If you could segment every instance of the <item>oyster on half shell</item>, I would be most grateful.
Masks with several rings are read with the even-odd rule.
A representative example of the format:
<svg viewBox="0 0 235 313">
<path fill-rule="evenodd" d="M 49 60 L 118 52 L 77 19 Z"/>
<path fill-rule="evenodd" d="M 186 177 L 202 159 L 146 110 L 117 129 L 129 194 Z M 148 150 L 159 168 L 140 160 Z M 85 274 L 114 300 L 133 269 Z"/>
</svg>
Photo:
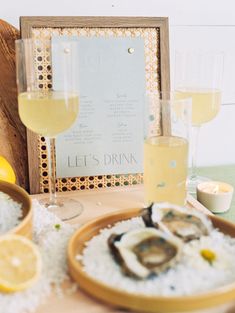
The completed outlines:
<svg viewBox="0 0 235 313">
<path fill-rule="evenodd" d="M 143 210 L 143 214 L 142 217 L 146 226 L 149 227 L 154 227 L 162 230 L 169 233 L 169 232 L 183 240 L 184 242 L 188 242 L 195 239 L 198 239 L 202 236 L 208 236 L 212 229 L 212 224 L 210 220 L 203 214 L 194 210 L 189 209 L 177 206 L 167 203 L 163 203 L 161 204 L 153 204 L 147 208 Z"/>
<path fill-rule="evenodd" d="M 123 234 L 119 235 L 114 234 L 109 237 L 108 242 L 109 247 L 117 263 L 121 265 L 123 273 L 127 275 L 142 279 L 146 278 L 152 274 L 158 274 L 173 266 L 180 257 L 182 249 L 182 242 L 176 237 L 166 234 L 159 230 L 152 228 L 142 228 L 133 230 Z"/>
</svg>

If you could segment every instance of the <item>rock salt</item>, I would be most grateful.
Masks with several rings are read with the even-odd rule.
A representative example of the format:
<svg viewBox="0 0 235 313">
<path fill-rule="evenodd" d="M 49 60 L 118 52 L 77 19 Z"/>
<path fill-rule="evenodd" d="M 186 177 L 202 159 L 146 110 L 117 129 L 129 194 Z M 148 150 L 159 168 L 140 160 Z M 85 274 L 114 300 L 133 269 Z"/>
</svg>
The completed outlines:
<svg viewBox="0 0 235 313">
<path fill-rule="evenodd" d="M 19 222 L 22 216 L 22 209 L 21 211 L 22 204 L 15 201 L 7 194 L 3 192 L 0 191 L 0 235 L 3 234 L 7 232 L 16 226 Z"/>
<path fill-rule="evenodd" d="M 129 292 L 155 296 L 182 296 L 198 294 L 209 291 L 228 284 L 234 282 L 235 278 L 235 264 L 234 260 L 235 254 L 235 238 L 227 236 L 215 229 L 211 232 L 210 236 L 201 237 L 200 240 L 196 240 L 184 245 L 182 258 L 176 266 L 163 273 L 145 280 L 136 280 L 124 275 L 121 270 L 121 268 L 114 260 L 110 252 L 107 241 L 110 235 L 114 233 L 119 234 L 130 230 L 144 227 L 142 219 L 139 217 L 117 223 L 111 228 L 102 229 L 99 233 L 86 243 L 83 253 L 82 263 L 87 274 L 107 285 Z M 214 251 L 216 255 L 216 261 L 211 265 L 201 257 L 200 251 L 203 249 L 209 249 Z"/>
<path fill-rule="evenodd" d="M 42 255 L 43 263 L 43 269 L 41 277 L 37 283 L 31 288 L 22 292 L 11 294 L 0 294 L 0 313 L 19 313 L 32 312 L 42 303 L 43 303 L 53 290 L 59 295 L 63 295 L 63 290 L 61 286 L 61 283 L 69 279 L 67 272 L 67 256 L 66 254 L 68 241 L 75 230 L 72 226 L 63 222 L 57 217 L 39 204 L 35 199 L 33 202 L 33 212 L 34 218 L 33 223 L 34 241 L 38 245 Z M 72 285 L 68 290 L 68 294 L 76 290 L 76 285 Z M 60 228 L 54 226 L 59 224 Z"/>
</svg>

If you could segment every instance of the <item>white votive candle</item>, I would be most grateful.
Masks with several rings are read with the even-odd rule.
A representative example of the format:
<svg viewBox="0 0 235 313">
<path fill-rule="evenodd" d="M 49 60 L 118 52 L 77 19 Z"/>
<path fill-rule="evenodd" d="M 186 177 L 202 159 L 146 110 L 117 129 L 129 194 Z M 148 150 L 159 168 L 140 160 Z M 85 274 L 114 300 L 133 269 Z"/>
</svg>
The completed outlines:
<svg viewBox="0 0 235 313">
<path fill-rule="evenodd" d="M 197 187 L 197 200 L 213 213 L 220 213 L 228 211 L 230 207 L 233 194 L 233 188 L 231 185 L 224 182 L 214 181 L 209 181 L 211 182 L 206 182 L 200 183 Z"/>
</svg>

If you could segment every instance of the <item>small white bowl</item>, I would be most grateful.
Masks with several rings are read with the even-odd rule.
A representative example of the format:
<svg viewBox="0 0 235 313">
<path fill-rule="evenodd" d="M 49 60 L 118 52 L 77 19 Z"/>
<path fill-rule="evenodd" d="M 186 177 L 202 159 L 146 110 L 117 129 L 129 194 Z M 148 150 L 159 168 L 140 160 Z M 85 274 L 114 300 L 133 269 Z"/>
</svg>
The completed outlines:
<svg viewBox="0 0 235 313">
<path fill-rule="evenodd" d="M 213 213 L 222 213 L 228 211 L 230 207 L 232 199 L 233 193 L 234 188 L 229 184 L 223 182 L 215 181 L 208 181 L 210 182 L 205 182 L 198 184 L 197 189 L 197 200 Z"/>
</svg>

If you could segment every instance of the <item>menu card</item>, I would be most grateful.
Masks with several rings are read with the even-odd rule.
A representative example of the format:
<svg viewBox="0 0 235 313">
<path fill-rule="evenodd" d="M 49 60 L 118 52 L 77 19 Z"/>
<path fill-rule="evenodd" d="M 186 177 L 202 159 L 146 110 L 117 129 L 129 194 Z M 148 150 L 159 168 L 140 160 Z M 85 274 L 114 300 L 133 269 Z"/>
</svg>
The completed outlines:
<svg viewBox="0 0 235 313">
<path fill-rule="evenodd" d="M 79 112 L 76 122 L 71 128 L 57 137 L 56 142 L 56 165 L 57 177 L 70 177 L 115 174 L 126 174 L 143 172 L 143 121 L 144 111 L 145 69 L 144 42 L 142 38 L 95 38 L 71 37 L 78 47 L 77 56 L 73 55 L 74 67 L 74 76 L 76 76 L 76 88 L 79 94 Z M 54 49 L 52 55 L 53 85 L 54 90 L 63 90 L 62 70 L 61 63 L 63 55 Z M 67 36 L 51 38 L 53 42 L 72 40 Z"/>
</svg>

